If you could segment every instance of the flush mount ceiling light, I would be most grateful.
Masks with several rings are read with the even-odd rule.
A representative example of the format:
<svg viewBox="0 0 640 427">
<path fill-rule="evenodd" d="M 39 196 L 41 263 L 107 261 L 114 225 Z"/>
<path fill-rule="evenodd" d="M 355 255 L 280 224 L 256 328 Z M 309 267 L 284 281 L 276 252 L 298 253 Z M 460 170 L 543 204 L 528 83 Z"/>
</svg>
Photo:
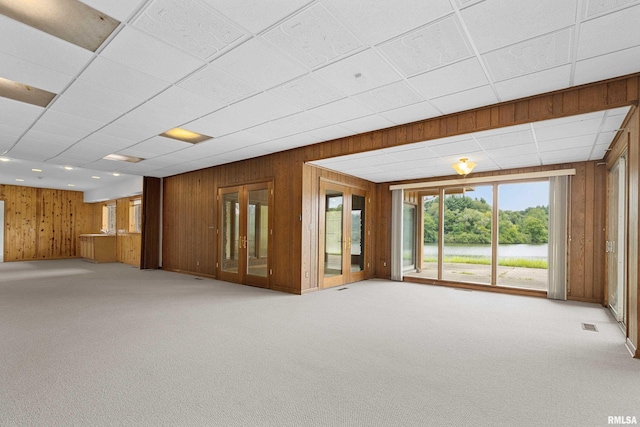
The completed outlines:
<svg viewBox="0 0 640 427">
<path fill-rule="evenodd" d="M 42 107 L 46 107 L 57 94 L 51 92 L 3 78 L 0 77 L 0 96 L 22 102 Z M 0 4 L 2 4 L 2 0 L 0 0 Z"/>
<path fill-rule="evenodd" d="M 106 156 L 102 159 L 108 160 L 119 161 L 133 163 L 137 163 L 145 159 L 141 158 L 129 156 L 118 154 L 111 154 Z"/>
<path fill-rule="evenodd" d="M 174 128 L 159 135 L 161 136 L 170 138 L 189 143 L 194 144 L 213 138 L 207 135 L 201 134 L 184 129 L 180 128 Z"/>
<path fill-rule="evenodd" d="M 67 166 L 62 167 L 66 170 L 73 170 L 73 167 Z"/>
<path fill-rule="evenodd" d="M 76 0 L 0 0 L 0 14 L 1 14 L 93 52 L 104 42 L 120 23 L 120 22 Z"/>
<path fill-rule="evenodd" d="M 459 175 L 467 176 L 473 169 L 476 165 L 477 164 L 471 161 L 468 161 L 468 158 L 461 158 L 459 162 L 452 165 L 452 166 L 456 171 Z"/>
<path fill-rule="evenodd" d="M 8 158 L 4 157 L 0 157 L 0 161 L 3 162 L 8 162 L 11 160 Z"/>
</svg>

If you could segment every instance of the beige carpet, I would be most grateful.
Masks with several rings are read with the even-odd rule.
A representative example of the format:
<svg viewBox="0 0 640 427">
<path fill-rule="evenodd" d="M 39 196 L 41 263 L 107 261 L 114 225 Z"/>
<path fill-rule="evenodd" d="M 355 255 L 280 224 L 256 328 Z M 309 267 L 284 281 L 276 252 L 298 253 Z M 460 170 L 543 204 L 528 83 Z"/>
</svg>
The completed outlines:
<svg viewBox="0 0 640 427">
<path fill-rule="evenodd" d="M 624 346 L 624 337 L 606 310 L 596 305 L 466 291 L 417 284 L 372 280 L 303 296 L 292 295 L 161 271 L 142 271 L 120 264 L 90 264 L 79 260 L 0 263 L 0 426 L 521 426 L 604 426 L 613 415 L 640 417 L 640 361 L 632 359 Z M 582 331 L 582 322 L 595 324 L 599 332 Z"/>
</svg>

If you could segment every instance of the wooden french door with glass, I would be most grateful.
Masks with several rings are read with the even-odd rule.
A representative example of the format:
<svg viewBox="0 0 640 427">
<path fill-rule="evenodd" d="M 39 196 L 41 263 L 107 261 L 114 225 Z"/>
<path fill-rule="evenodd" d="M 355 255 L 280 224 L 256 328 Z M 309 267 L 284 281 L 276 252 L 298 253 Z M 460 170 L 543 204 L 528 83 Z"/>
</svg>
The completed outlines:
<svg viewBox="0 0 640 427">
<path fill-rule="evenodd" d="M 269 288 L 270 269 L 269 264 L 271 225 L 269 208 L 272 204 L 272 182 L 266 182 L 240 186 L 220 188 L 218 193 L 219 245 L 218 277 L 222 280 L 262 287 Z"/>
<path fill-rule="evenodd" d="M 321 180 L 320 227 L 319 240 L 321 257 L 319 266 L 321 287 L 326 288 L 359 281 L 365 279 L 366 205 L 367 195 L 364 190 L 337 184 Z"/>
</svg>

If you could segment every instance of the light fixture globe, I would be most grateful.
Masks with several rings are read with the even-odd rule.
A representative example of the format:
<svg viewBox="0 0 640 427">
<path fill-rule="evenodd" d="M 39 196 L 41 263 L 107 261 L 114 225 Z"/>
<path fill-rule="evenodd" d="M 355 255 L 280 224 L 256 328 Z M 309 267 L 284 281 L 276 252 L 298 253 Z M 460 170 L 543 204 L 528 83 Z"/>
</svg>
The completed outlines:
<svg viewBox="0 0 640 427">
<path fill-rule="evenodd" d="M 473 169 L 476 165 L 476 163 L 468 160 L 468 158 L 461 158 L 459 162 L 452 165 L 452 166 L 456 171 L 459 175 L 467 176 Z"/>
</svg>

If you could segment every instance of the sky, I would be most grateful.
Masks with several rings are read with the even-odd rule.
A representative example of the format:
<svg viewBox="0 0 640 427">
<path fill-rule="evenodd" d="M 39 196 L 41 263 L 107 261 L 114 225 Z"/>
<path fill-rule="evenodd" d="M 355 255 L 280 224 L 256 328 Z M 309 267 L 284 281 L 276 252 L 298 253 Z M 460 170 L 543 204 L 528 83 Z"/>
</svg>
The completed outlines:
<svg viewBox="0 0 640 427">
<path fill-rule="evenodd" d="M 508 184 L 499 184 L 499 208 L 502 210 L 510 210 L 517 211 L 526 209 L 527 207 L 546 206 L 549 204 L 548 199 L 549 198 L 548 181 L 539 182 Z M 492 206 L 492 186 L 477 186 L 474 191 L 467 191 L 466 196 L 479 199 L 483 198 Z"/>
</svg>

